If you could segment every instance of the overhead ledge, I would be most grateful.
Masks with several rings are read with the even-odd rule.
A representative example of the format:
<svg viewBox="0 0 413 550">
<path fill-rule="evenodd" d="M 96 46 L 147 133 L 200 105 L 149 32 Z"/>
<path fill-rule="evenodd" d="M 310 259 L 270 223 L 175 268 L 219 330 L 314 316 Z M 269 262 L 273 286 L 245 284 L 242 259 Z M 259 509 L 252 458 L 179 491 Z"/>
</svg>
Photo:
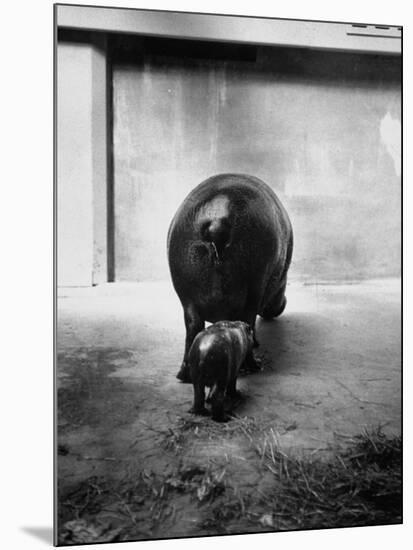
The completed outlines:
<svg viewBox="0 0 413 550">
<path fill-rule="evenodd" d="M 168 11 L 138 10 L 126 8 L 113 8 L 55 4 L 57 27 L 62 28 L 155 36 L 197 40 L 205 40 L 291 47 L 298 47 L 378 54 L 401 55 L 402 28 L 397 26 L 324 22 L 223 15 L 187 13 Z"/>
</svg>

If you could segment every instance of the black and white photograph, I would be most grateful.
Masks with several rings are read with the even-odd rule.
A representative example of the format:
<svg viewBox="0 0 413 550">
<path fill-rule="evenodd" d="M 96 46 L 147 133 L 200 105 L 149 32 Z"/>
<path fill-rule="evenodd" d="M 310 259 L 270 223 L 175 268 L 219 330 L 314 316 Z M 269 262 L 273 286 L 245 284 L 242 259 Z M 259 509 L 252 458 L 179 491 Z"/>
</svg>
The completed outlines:
<svg viewBox="0 0 413 550">
<path fill-rule="evenodd" d="M 402 524 L 402 56 L 403 24 L 388 24 L 374 15 L 362 22 L 169 11 L 57 3 L 54 8 L 54 166 L 55 276 L 54 455 L 54 541 L 57 546 L 266 533 L 292 532 Z"/>
</svg>

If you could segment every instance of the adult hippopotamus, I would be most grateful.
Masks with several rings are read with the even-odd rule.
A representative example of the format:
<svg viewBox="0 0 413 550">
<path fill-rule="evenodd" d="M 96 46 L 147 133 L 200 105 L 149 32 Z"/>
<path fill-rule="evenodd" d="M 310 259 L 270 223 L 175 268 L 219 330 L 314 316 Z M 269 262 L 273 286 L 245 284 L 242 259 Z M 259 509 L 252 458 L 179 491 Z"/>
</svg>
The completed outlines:
<svg viewBox="0 0 413 550">
<path fill-rule="evenodd" d="M 288 268 L 291 260 L 293 244 L 292 227 L 287 213 L 278 198 L 269 186 L 256 177 L 242 174 L 219 174 L 205 180 L 192 190 L 178 209 L 170 225 L 167 240 L 169 265 L 174 287 L 183 306 L 186 331 L 184 359 L 176 378 L 187 383 L 191 381 L 187 358 L 190 347 L 196 335 L 205 328 L 205 320 L 212 323 L 223 320 L 247 322 L 254 330 L 257 313 L 265 319 L 273 318 L 281 314 L 286 304 L 285 292 Z"/>
</svg>

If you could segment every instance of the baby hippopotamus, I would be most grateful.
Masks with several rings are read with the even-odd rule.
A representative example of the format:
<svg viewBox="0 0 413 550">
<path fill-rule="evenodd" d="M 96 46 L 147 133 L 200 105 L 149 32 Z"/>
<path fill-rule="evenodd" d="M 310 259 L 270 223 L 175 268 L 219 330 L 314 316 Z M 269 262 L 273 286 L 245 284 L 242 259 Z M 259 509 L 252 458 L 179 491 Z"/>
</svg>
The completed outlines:
<svg viewBox="0 0 413 550">
<path fill-rule="evenodd" d="M 190 348 L 188 356 L 188 364 L 194 389 L 194 403 L 190 412 L 200 415 L 205 415 L 209 414 L 205 406 L 205 386 L 209 387 L 210 391 L 207 401 L 211 403 L 212 418 L 217 421 L 226 421 L 227 417 L 224 411 L 224 403 L 225 395 L 235 397 L 238 393 L 236 389 L 236 381 L 240 368 L 244 364 L 251 369 L 258 370 L 252 352 L 254 343 L 253 330 L 247 323 L 240 321 L 219 321 L 199 333 L 195 338 Z"/>
</svg>

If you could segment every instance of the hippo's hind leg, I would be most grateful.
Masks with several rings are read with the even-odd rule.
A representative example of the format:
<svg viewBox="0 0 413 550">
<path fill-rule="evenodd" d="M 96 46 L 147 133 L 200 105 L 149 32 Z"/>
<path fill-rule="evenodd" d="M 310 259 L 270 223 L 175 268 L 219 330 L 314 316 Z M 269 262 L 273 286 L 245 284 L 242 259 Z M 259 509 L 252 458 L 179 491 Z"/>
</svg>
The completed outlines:
<svg viewBox="0 0 413 550">
<path fill-rule="evenodd" d="M 186 330 L 185 350 L 182 365 L 176 377 L 184 383 L 191 383 L 191 378 L 190 369 L 188 363 L 188 354 L 193 341 L 196 335 L 204 329 L 205 322 L 197 312 L 194 306 L 190 305 L 188 306 L 184 306 L 184 315 Z"/>
<path fill-rule="evenodd" d="M 247 295 L 247 299 L 245 304 L 243 313 L 241 317 L 241 320 L 249 324 L 253 332 L 253 344 L 254 348 L 259 347 L 259 343 L 256 337 L 256 328 L 255 326 L 257 313 L 260 301 L 260 285 L 258 280 L 255 285 L 250 288 Z"/>
<path fill-rule="evenodd" d="M 261 317 L 265 320 L 270 320 L 282 314 L 286 306 L 287 300 L 285 295 L 286 285 L 286 280 L 281 286 L 275 295 L 271 297 L 264 307 L 259 313 Z"/>
</svg>

